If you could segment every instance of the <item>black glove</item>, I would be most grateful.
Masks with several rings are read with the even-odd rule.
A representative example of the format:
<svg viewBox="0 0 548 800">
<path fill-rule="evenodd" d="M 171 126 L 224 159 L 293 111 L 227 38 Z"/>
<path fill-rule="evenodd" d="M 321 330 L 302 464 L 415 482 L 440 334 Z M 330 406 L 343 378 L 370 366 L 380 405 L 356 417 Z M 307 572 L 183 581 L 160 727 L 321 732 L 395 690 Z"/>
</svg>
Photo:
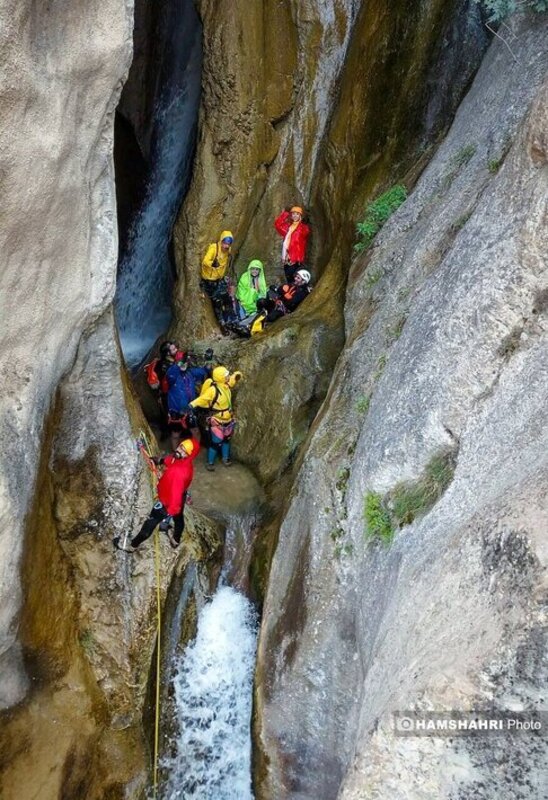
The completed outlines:
<svg viewBox="0 0 548 800">
<path fill-rule="evenodd" d="M 204 361 L 212 361 L 214 356 L 213 348 L 209 348 L 205 351 L 204 356 Z"/>
<path fill-rule="evenodd" d="M 290 205 L 288 205 L 284 207 L 284 211 L 287 213 L 290 213 L 291 211 L 292 206 Z"/>
<path fill-rule="evenodd" d="M 198 425 L 196 414 L 195 414 L 193 409 L 192 409 L 187 412 L 187 424 L 189 428 L 196 428 Z"/>
</svg>

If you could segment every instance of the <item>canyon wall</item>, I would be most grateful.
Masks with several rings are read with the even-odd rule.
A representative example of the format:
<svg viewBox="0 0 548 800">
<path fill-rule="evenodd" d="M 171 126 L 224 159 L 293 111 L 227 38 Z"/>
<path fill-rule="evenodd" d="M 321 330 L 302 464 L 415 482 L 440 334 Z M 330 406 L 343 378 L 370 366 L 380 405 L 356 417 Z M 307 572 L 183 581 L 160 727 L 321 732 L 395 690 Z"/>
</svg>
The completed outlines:
<svg viewBox="0 0 548 800">
<path fill-rule="evenodd" d="M 383 3 L 283 1 L 231 8 L 224 4 L 200 2 L 204 33 L 204 71 L 200 131 L 192 182 L 173 235 L 178 272 L 173 333 L 180 342 L 199 346 L 215 330 L 210 301 L 198 291 L 199 265 L 206 244 L 226 226 L 234 230 L 237 275 L 252 257 L 264 258 L 268 280 L 279 280 L 281 242 L 272 225 L 275 214 L 288 202 L 301 201 L 312 208 L 311 267 L 315 291 L 299 310 L 259 339 L 245 343 L 215 342 L 217 356 L 242 369 L 246 378 L 238 388 L 236 406 L 240 429 L 234 443 L 237 456 L 255 469 L 266 484 L 287 473 L 328 388 L 333 366 L 342 345 L 344 295 L 354 235 L 353 227 L 369 198 L 395 180 L 408 177 L 410 185 L 424 166 L 432 147 L 449 122 L 487 44 L 476 3 L 439 0 L 410 12 L 405 2 L 388 11 Z M 385 94 L 392 112 L 378 118 L 379 97 Z M 269 447 L 261 447 L 266 426 L 270 429 Z"/>
<path fill-rule="evenodd" d="M 0 794 L 8 800 L 30 797 L 137 797 L 147 780 L 148 753 L 141 720 L 155 637 L 155 574 L 150 546 L 134 560 L 112 551 L 112 536 L 134 532 L 152 503 L 152 487 L 135 445 L 135 436 L 146 424 L 136 403 L 121 361 L 111 306 L 115 288 L 118 244 L 112 151 L 114 114 L 132 57 L 133 6 L 128 2 L 51 3 L 45 6 L 7 1 L 1 9 L 3 126 L 0 136 L 0 166 L 3 177 L 1 308 L 2 388 L 0 392 L 0 417 L 3 445 L 0 459 L 0 707 L 2 714 L 0 741 Z M 164 540 L 162 550 L 161 589 L 164 594 L 177 559 Z M 210 547 L 198 543 L 208 538 L 208 525 L 180 561 L 208 556 Z M 200 524 L 197 515 L 189 515 L 190 537 Z"/>
<path fill-rule="evenodd" d="M 17 615 L 22 601 L 19 577 L 26 519 L 33 497 L 46 417 L 59 381 L 72 365 L 82 332 L 105 311 L 114 294 L 117 246 L 112 156 L 114 111 L 131 58 L 132 7 L 129 3 L 96 1 L 66 7 L 57 3 L 43 9 L 30 2 L 5 2 L 1 12 L 3 67 L 2 74 L 3 124 L 1 158 L 4 181 L 2 243 L 5 265 L 1 276 L 2 317 L 11 323 L 2 327 L 3 383 L 1 393 L 1 419 L 2 423 L 0 556 L 1 572 L 0 664 L 3 677 L 0 695 L 2 707 L 21 700 L 27 689 L 17 634 Z"/>
<path fill-rule="evenodd" d="M 318 415 L 280 533 L 265 602 L 258 661 L 256 731 L 258 748 L 257 797 L 262 798 L 451 798 L 504 796 L 511 782 L 513 798 L 541 797 L 545 740 L 538 738 L 441 739 L 397 736 L 392 715 L 407 710 L 470 709 L 476 704 L 504 708 L 536 707 L 544 679 L 542 611 L 545 511 L 548 485 L 546 395 L 547 278 L 546 269 L 547 126 L 545 81 L 548 70 L 546 18 L 521 16 L 511 29 L 513 55 L 501 40 L 494 42 L 446 137 L 405 204 L 396 212 L 367 253 L 354 261 L 349 277 L 345 309 L 346 341 L 327 398 Z M 370 506 L 381 501 L 395 516 L 396 498 L 413 498 L 389 546 L 370 534 L 378 522 Z M 449 470 L 434 505 L 419 501 L 440 457 Z"/>
</svg>

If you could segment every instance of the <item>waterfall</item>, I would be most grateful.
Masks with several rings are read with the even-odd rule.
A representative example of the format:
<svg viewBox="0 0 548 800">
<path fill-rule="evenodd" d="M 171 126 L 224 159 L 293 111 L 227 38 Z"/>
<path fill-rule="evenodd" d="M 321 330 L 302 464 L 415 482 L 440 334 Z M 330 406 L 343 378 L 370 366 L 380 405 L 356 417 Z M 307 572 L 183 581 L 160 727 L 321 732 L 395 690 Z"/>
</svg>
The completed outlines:
<svg viewBox="0 0 548 800">
<path fill-rule="evenodd" d="M 171 754 L 162 760 L 162 771 L 168 778 L 161 794 L 162 800 L 253 800 L 251 785 L 251 720 L 253 681 L 259 616 L 244 593 L 248 588 L 248 574 L 253 538 L 257 524 L 257 514 L 249 511 L 240 516 L 232 513 L 226 520 L 225 544 L 219 585 L 212 599 L 199 613 L 196 638 L 175 658 L 172 680 L 175 710 L 174 726 L 177 731 L 171 745 Z"/>
<path fill-rule="evenodd" d="M 131 225 L 127 246 L 120 259 L 115 304 L 116 315 L 124 357 L 129 366 L 135 366 L 146 354 L 154 342 L 168 327 L 171 317 L 171 294 L 173 286 L 173 269 L 170 252 L 172 229 L 179 208 L 189 183 L 195 146 L 202 66 L 202 35 L 201 24 L 192 0 L 185 0 L 177 3 L 169 2 L 162 22 L 163 42 L 161 73 L 157 78 L 159 85 L 154 103 L 150 149 L 151 172 L 143 201 Z"/>
<path fill-rule="evenodd" d="M 252 687 L 256 648 L 257 616 L 249 600 L 228 585 L 218 589 L 213 598 L 200 613 L 196 639 L 186 649 L 178 665 L 173 683 L 177 710 L 178 735 L 176 756 L 165 760 L 162 766 L 170 773 L 162 795 L 165 800 L 252 800 L 251 779 L 251 743 L 250 732 L 252 701 Z"/>
</svg>

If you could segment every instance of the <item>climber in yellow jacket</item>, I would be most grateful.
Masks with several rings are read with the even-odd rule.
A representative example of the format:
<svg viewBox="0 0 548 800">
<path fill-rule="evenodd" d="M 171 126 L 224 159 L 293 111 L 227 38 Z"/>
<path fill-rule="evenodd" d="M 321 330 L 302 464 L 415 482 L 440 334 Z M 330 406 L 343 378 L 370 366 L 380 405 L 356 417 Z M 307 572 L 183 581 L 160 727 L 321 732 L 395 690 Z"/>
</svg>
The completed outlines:
<svg viewBox="0 0 548 800">
<path fill-rule="evenodd" d="M 204 257 L 202 262 L 201 275 L 203 281 L 207 283 L 215 283 L 224 277 L 230 264 L 231 252 L 231 246 L 233 242 L 233 234 L 229 231 L 223 231 L 220 236 L 218 241 L 210 244 Z"/>
<path fill-rule="evenodd" d="M 233 241 L 232 231 L 226 230 L 221 233 L 218 241 L 210 244 L 202 261 L 201 270 L 201 287 L 212 301 L 214 312 L 222 328 L 227 323 L 236 319 L 235 305 L 233 295 L 230 288 L 227 274 L 231 261 L 231 248 Z"/>
<path fill-rule="evenodd" d="M 231 374 L 225 366 L 219 366 L 213 369 L 212 377 L 204 382 L 199 396 L 189 404 L 192 409 L 201 408 L 210 410 L 211 413 L 208 418 L 208 424 L 210 439 L 207 455 L 207 469 L 213 472 L 216 456 L 220 450 L 223 465 L 228 466 L 232 464 L 230 457 L 230 441 L 234 432 L 235 422 L 232 410 L 232 401 L 231 390 L 242 377 L 242 373 L 238 371 Z"/>
</svg>

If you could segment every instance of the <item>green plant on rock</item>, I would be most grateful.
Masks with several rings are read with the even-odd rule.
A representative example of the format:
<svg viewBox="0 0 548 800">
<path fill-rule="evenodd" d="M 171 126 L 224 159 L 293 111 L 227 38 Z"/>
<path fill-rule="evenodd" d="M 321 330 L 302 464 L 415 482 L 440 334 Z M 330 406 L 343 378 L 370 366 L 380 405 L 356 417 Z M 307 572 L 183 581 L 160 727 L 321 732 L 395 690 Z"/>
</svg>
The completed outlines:
<svg viewBox="0 0 548 800">
<path fill-rule="evenodd" d="M 451 161 L 454 166 L 460 168 L 466 165 L 471 159 L 476 152 L 476 145 L 472 144 L 468 144 L 459 149 L 456 154 L 452 157 Z"/>
<path fill-rule="evenodd" d="M 461 168 L 467 164 L 476 152 L 476 145 L 472 144 L 468 144 L 460 148 L 450 159 L 450 169 L 444 177 L 441 184 L 442 194 L 449 189 Z"/>
<path fill-rule="evenodd" d="M 454 221 L 451 226 L 452 230 L 456 232 L 462 229 L 471 217 L 473 212 L 470 211 L 463 214 Z"/>
<path fill-rule="evenodd" d="M 371 399 L 371 395 L 361 395 L 356 403 L 356 411 L 360 414 L 366 414 L 369 408 L 370 403 Z"/>
<path fill-rule="evenodd" d="M 384 507 L 382 499 L 377 493 L 369 491 L 365 496 L 364 505 L 364 517 L 365 527 L 364 534 L 367 539 L 379 540 L 388 545 L 392 541 L 394 534 L 394 529 L 387 509 Z"/>
<path fill-rule="evenodd" d="M 339 559 L 344 556 L 348 556 L 352 555 L 353 551 L 353 547 L 352 543 L 345 543 L 343 544 L 339 542 L 335 545 L 334 552 L 335 557 Z"/>
<path fill-rule="evenodd" d="M 356 225 L 356 229 L 358 240 L 354 247 L 357 252 L 365 250 L 371 243 L 376 235 L 388 219 L 407 198 L 407 189 L 402 185 L 395 185 L 367 206 L 365 213 L 364 219 Z"/>
<path fill-rule="evenodd" d="M 392 518 L 399 527 L 410 524 L 418 517 L 423 515 L 433 507 L 446 490 L 453 479 L 456 463 L 454 449 L 434 456 L 426 467 L 424 475 L 417 482 L 401 484 L 390 493 L 389 504 Z"/>
<path fill-rule="evenodd" d="M 396 341 L 400 337 L 404 327 L 406 320 L 406 315 L 401 315 L 392 325 L 388 326 L 386 330 L 389 341 L 392 342 Z"/>
<path fill-rule="evenodd" d="M 381 270 L 380 268 L 370 273 L 367 273 L 365 281 L 367 287 L 372 288 L 379 281 L 383 274 L 382 268 Z"/>
<path fill-rule="evenodd" d="M 80 632 L 78 637 L 81 646 L 84 651 L 88 657 L 92 657 L 95 652 L 96 648 L 96 641 L 94 635 L 90 629 L 85 629 Z"/>
<path fill-rule="evenodd" d="M 522 10 L 531 9 L 537 12 L 544 12 L 548 10 L 548 0 L 476 0 L 476 2 L 481 4 L 487 13 L 489 22 L 500 22 L 510 15 L 515 12 L 518 8 Z"/>
<path fill-rule="evenodd" d="M 348 481 L 350 477 L 350 467 L 343 467 L 338 470 L 336 483 L 336 487 L 342 494 L 344 498 L 345 493 L 346 493 Z"/>
<path fill-rule="evenodd" d="M 502 165 L 503 159 L 501 156 L 500 158 L 494 159 L 489 160 L 488 165 L 488 171 L 492 174 L 496 174 Z"/>
<path fill-rule="evenodd" d="M 339 527 L 332 529 L 329 534 L 331 539 L 335 542 L 336 542 L 344 536 L 344 530 L 343 528 L 339 526 Z"/>
<path fill-rule="evenodd" d="M 387 363 L 387 358 L 386 354 L 382 354 L 379 358 L 377 362 L 377 367 L 376 371 L 374 375 L 374 381 L 378 381 L 382 375 Z"/>
</svg>

